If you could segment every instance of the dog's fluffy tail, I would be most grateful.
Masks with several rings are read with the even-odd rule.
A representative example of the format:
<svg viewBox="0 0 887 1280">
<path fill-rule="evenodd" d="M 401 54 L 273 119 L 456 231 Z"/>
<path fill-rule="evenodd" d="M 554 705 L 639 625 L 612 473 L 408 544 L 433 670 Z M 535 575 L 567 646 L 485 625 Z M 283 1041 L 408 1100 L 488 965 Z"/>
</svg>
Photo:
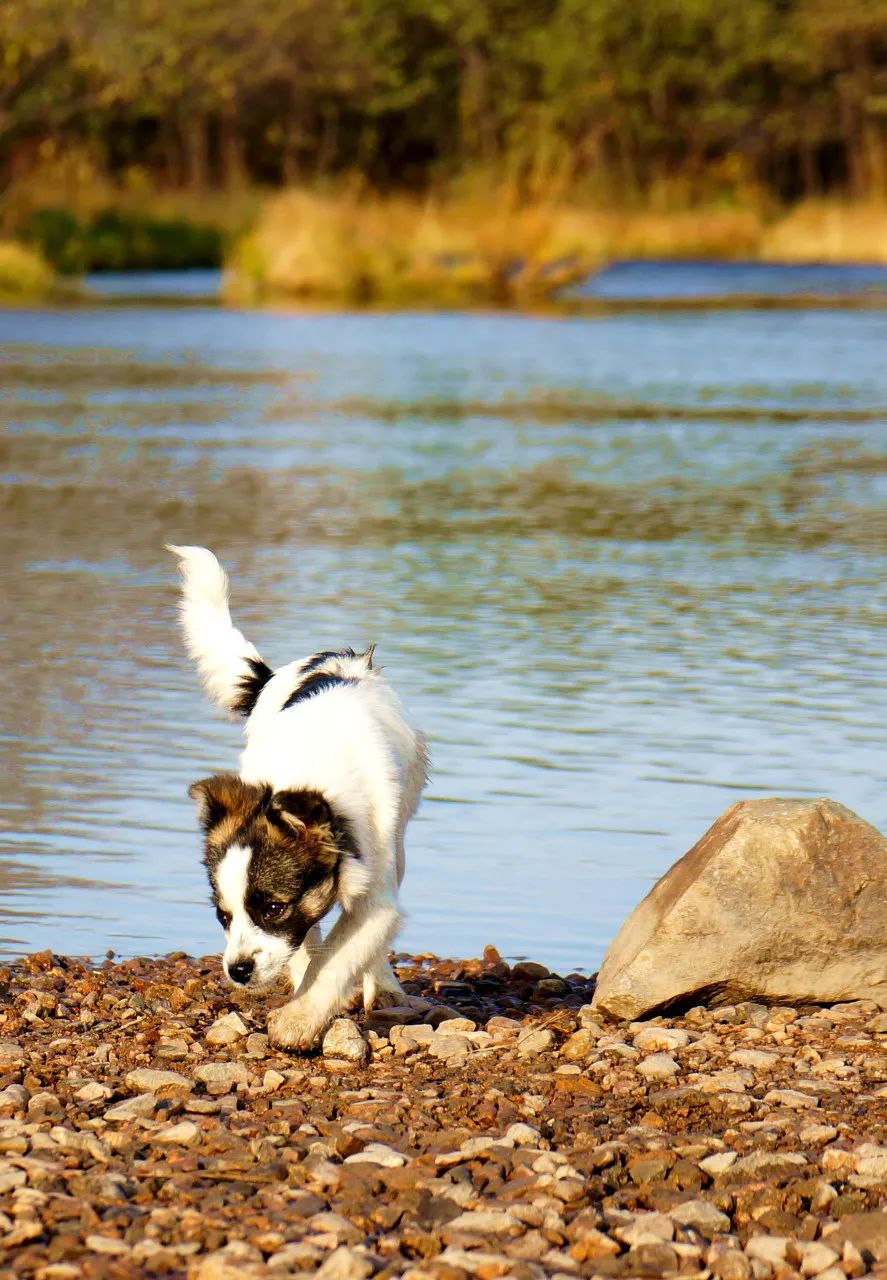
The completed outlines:
<svg viewBox="0 0 887 1280">
<path fill-rule="evenodd" d="M 182 599 L 180 605 L 180 618 L 189 655 L 196 660 L 202 681 L 212 700 L 225 711 L 243 717 L 250 715 L 262 690 L 273 675 L 272 669 L 265 664 L 255 648 L 233 624 L 228 607 L 228 580 L 224 570 L 212 552 L 204 547 L 167 545 L 167 549 L 178 557 L 182 578 Z"/>
</svg>

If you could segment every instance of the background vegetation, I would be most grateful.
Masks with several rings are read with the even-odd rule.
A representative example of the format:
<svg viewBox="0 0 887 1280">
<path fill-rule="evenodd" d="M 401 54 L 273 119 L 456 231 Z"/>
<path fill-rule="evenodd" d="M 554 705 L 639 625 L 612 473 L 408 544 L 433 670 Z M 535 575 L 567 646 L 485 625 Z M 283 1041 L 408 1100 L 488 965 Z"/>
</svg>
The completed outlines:
<svg viewBox="0 0 887 1280">
<path fill-rule="evenodd" d="M 0 233 L 25 235 L 61 268 L 158 264 L 185 238 L 175 210 L 155 207 L 172 192 L 189 199 L 188 222 L 203 221 L 183 256 L 196 264 L 219 260 L 225 236 L 245 229 L 244 191 L 292 187 L 414 197 L 478 198 L 478 193 L 506 192 L 512 205 L 542 201 L 634 211 L 742 208 L 765 218 L 794 203 L 829 198 L 871 207 L 887 201 L 887 0 L 419 0 L 4 0 L 0 11 Z M 222 190 L 230 204 L 206 198 Z"/>
</svg>

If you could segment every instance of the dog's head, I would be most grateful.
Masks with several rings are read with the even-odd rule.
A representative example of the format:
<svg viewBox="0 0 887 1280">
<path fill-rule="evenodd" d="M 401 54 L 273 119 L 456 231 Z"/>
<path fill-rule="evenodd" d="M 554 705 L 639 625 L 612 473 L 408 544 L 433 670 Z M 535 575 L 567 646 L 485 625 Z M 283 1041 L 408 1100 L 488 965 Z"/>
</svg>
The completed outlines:
<svg viewBox="0 0 887 1280">
<path fill-rule="evenodd" d="M 335 815 L 320 792 L 301 790 L 273 792 L 271 787 L 246 783 L 234 774 L 222 774 L 194 783 L 188 793 L 198 801 L 200 821 L 205 833 L 205 856 L 217 915 L 227 934 L 223 968 L 231 981 L 256 993 L 270 990 L 286 976 L 289 962 L 312 926 L 328 912 L 336 899 L 341 861 L 346 854 L 357 855 L 347 821 Z"/>
</svg>

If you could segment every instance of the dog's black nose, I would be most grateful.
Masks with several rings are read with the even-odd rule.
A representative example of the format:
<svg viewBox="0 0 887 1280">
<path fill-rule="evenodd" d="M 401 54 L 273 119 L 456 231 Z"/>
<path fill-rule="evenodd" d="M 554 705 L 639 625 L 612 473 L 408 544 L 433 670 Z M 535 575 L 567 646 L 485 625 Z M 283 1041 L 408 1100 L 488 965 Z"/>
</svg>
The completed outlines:
<svg viewBox="0 0 887 1280">
<path fill-rule="evenodd" d="M 243 959 L 228 965 L 228 972 L 232 981 L 241 985 L 246 985 L 250 981 L 254 968 L 254 961 L 251 959 Z"/>
</svg>

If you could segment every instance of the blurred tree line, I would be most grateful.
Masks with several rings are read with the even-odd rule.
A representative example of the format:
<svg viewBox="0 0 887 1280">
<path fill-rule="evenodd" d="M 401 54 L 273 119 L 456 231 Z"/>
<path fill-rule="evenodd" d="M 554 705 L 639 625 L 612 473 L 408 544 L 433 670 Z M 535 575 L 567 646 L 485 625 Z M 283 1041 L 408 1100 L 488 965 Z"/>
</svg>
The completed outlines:
<svg viewBox="0 0 887 1280">
<path fill-rule="evenodd" d="M 2 0 L 0 7 L 0 174 L 8 183 L 47 144 L 89 146 L 111 176 L 140 165 L 158 185 L 174 188 L 300 183 L 347 172 L 382 188 L 421 188 L 483 172 L 532 195 L 559 190 L 628 201 L 670 191 L 691 200 L 751 190 L 782 201 L 836 191 L 857 199 L 887 197 L 887 0 L 442 0 Z"/>
</svg>

